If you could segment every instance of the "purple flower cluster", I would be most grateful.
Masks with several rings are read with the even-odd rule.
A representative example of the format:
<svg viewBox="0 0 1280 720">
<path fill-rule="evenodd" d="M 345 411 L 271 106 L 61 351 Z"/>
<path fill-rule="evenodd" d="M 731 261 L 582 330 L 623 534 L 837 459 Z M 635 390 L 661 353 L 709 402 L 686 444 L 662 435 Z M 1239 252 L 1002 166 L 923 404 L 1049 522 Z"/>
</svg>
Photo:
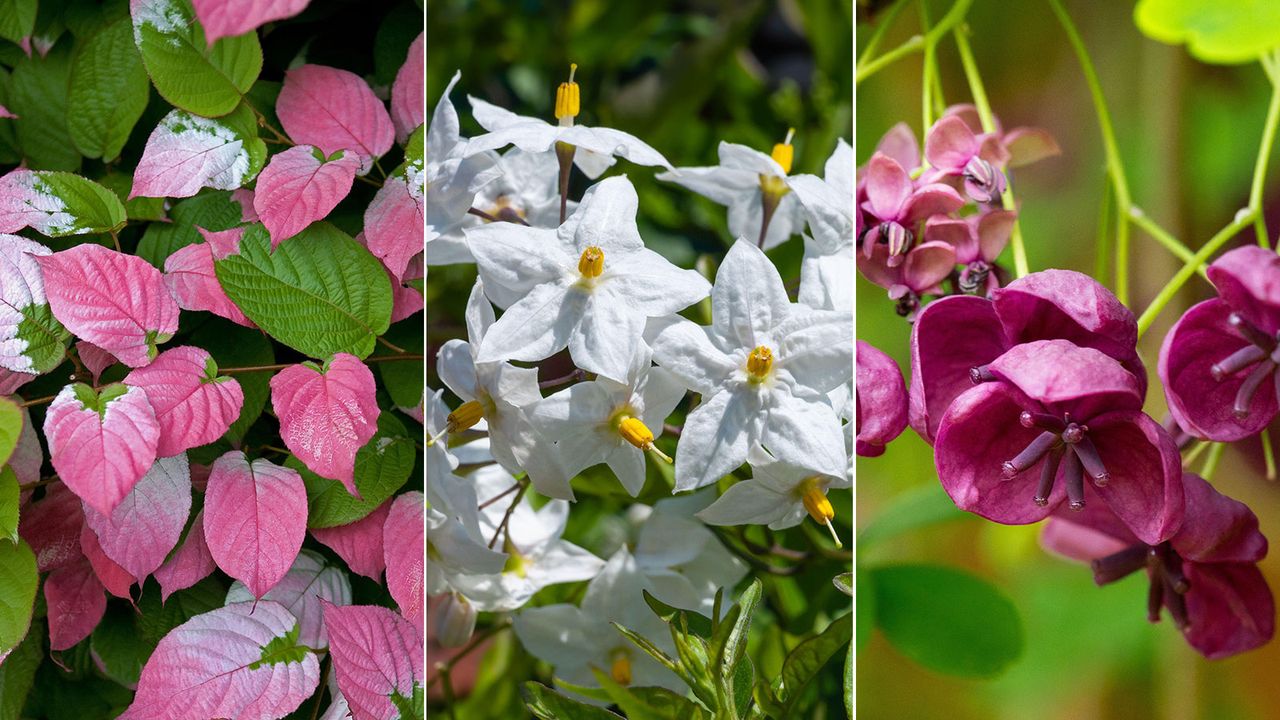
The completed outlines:
<svg viewBox="0 0 1280 720">
<path fill-rule="evenodd" d="M 922 158 L 916 138 L 905 124 L 898 124 L 885 135 L 867 165 L 858 170 L 856 228 L 861 250 L 857 267 L 868 280 L 887 289 L 902 316 L 913 319 L 924 296 L 954 294 L 986 296 L 1001 285 L 1002 270 L 995 263 L 1009 239 L 1017 214 L 998 207 L 1007 185 L 1006 170 L 1058 153 L 1057 145 L 1045 131 L 1027 128 L 983 133 L 973 106 L 960 105 L 950 108 L 927 133 Z"/>
</svg>

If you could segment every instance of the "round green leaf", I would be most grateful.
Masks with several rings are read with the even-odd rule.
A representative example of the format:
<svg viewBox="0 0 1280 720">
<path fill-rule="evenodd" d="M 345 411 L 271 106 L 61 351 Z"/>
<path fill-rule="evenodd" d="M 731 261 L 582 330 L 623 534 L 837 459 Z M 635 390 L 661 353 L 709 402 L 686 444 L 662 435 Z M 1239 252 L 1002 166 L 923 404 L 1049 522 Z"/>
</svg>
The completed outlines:
<svg viewBox="0 0 1280 720">
<path fill-rule="evenodd" d="M 377 432 L 370 441 L 357 452 L 355 460 L 354 481 L 363 499 L 358 499 L 348 493 L 340 482 L 320 477 L 306 468 L 305 464 L 292 455 L 287 458 L 284 464 L 300 472 L 305 484 L 308 498 L 308 528 L 324 528 L 347 524 L 365 517 L 395 493 L 408 479 L 414 468 L 416 460 L 416 448 L 404 425 L 392 414 L 384 411 L 379 415 Z"/>
<path fill-rule="evenodd" d="M 316 223 L 279 245 L 272 253 L 269 236 L 261 223 L 250 226 L 243 236 L 239 253 L 215 262 L 216 276 L 230 299 L 251 319 L 272 337 L 302 353 L 318 359 L 326 359 L 339 351 L 363 358 L 372 353 L 377 337 L 388 330 L 392 305 L 391 282 L 379 261 L 349 236 L 328 223 Z"/>
<path fill-rule="evenodd" d="M 122 16 L 91 37 L 81 46 L 73 58 L 68 95 L 68 121 L 71 137 L 76 146 L 84 155 L 109 161 L 117 157 L 146 106 L 149 94 L 148 77 L 133 41 L 130 20 Z"/>
<path fill-rule="evenodd" d="M 29 546 L 23 540 L 16 543 L 6 540 L 0 540 L 0 655 L 4 655 L 26 636 L 32 615 L 38 582 L 38 578 L 35 557 Z"/>
<path fill-rule="evenodd" d="M 870 572 L 875 595 L 876 622 L 892 645 L 909 658 L 932 670 L 953 675 L 984 677 L 995 676 L 1021 655 L 1024 638 L 1020 617 L 1011 601 L 990 583 L 966 572 L 935 565 L 895 565 L 872 568 Z"/>
<path fill-rule="evenodd" d="M 1255 61 L 1267 51 L 1280 46 L 1280 4 L 1272 0 L 1140 0 L 1135 9 L 1135 23 L 1144 34 L 1157 41 L 1174 45 L 1185 43 L 1193 56 L 1207 63 L 1234 64 Z"/>
<path fill-rule="evenodd" d="M 19 540 L 18 532 L 20 489 L 16 475 L 10 466 L 5 466 L 0 472 L 0 539 L 6 539 L 13 543 Z"/>
</svg>

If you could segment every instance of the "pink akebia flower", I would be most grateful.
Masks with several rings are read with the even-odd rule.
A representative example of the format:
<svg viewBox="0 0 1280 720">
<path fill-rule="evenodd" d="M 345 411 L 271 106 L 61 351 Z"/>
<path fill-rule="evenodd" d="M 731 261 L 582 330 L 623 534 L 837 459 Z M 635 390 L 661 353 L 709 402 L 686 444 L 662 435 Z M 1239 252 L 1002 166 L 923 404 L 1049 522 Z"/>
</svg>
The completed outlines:
<svg viewBox="0 0 1280 720">
<path fill-rule="evenodd" d="M 886 354 L 863 340 L 856 340 L 856 454 L 865 457 L 875 457 L 883 454 L 885 446 L 903 432 L 907 424 L 907 395 L 901 371 L 897 363 Z"/>
<path fill-rule="evenodd" d="M 867 215 L 861 240 L 864 257 L 870 258 L 875 247 L 882 245 L 888 249 L 886 264 L 895 267 L 903 262 L 903 255 L 914 246 L 920 223 L 935 215 L 951 213 L 963 206 L 964 201 L 954 189 L 942 183 L 928 183 L 917 186 L 900 163 L 885 154 L 877 153 L 869 161 L 865 178 L 866 199 L 860 206 Z"/>
<path fill-rule="evenodd" d="M 1097 585 L 1108 584 L 1145 568 L 1149 578 L 1148 619 L 1157 623 L 1163 605 L 1192 647 L 1209 659 L 1219 659 L 1254 649 L 1269 642 L 1274 633 L 1274 600 L 1266 580 L 1256 565 L 1267 554 L 1268 542 L 1259 530 L 1257 516 L 1244 504 L 1221 494 L 1196 474 L 1184 473 L 1182 479 L 1187 516 L 1180 530 L 1167 541 L 1153 545 L 1141 541 L 1106 507 L 1092 506 L 1080 513 L 1058 513 L 1046 524 L 1040 540 L 1048 550 L 1074 560 L 1090 562 Z"/>
<path fill-rule="evenodd" d="M 990 300 L 969 296 L 953 296 L 931 302 L 917 315 L 912 332 L 912 368 L 910 386 L 910 425 L 928 442 L 933 443 L 941 417 L 955 398 L 978 382 L 989 378 L 986 366 L 1015 345 L 1036 340 L 1064 339 L 1082 347 L 1094 348 L 1119 361 L 1137 379 L 1140 395 L 1146 395 L 1146 370 L 1136 351 L 1137 327 L 1133 314 L 1108 290 L 1088 275 L 1068 270 L 1051 269 L 1030 274 L 994 291 Z"/>
<path fill-rule="evenodd" d="M 889 261 L 894 257 L 886 244 L 875 244 L 869 255 L 860 254 L 856 256 L 857 267 L 864 277 L 875 284 L 888 289 L 890 298 L 896 301 L 898 314 L 913 322 L 920 305 L 921 296 L 942 294 L 941 282 L 949 276 L 956 265 L 954 248 L 946 242 L 924 242 L 912 248 L 899 258 L 900 262 L 893 266 Z"/>
<path fill-rule="evenodd" d="M 1172 416 L 1183 429 L 1194 436 L 1219 441 L 1233 441 L 1252 436 L 1269 424 L 1277 415 L 1280 376 L 1275 373 L 1280 357 L 1280 256 L 1265 247 L 1245 246 L 1225 253 L 1207 268 L 1208 279 L 1217 287 L 1219 297 L 1201 302 L 1188 310 L 1167 334 L 1159 356 L 1158 373 L 1163 383 Z"/>
<path fill-rule="evenodd" d="M 1006 159 L 1001 167 L 1014 168 L 1022 167 L 1043 159 L 1061 154 L 1061 150 L 1053 136 L 1045 129 L 1034 127 L 1017 127 L 1006 132 L 1002 128 L 999 118 L 993 116 L 994 130 L 992 134 L 998 139 L 1000 150 L 998 154 Z M 963 120 L 975 134 L 982 132 L 981 118 L 975 106 L 969 102 L 951 106 L 944 111 L 943 117 L 955 116 Z"/>
<path fill-rule="evenodd" d="M 1079 347 L 1066 340 L 1044 340 L 1017 345 L 986 366 L 992 378 L 956 397 L 941 420 L 935 443 L 935 462 L 942 485 L 958 507 L 1002 524 L 1029 524 L 1046 518 L 1063 505 L 1077 511 L 1096 501 L 1106 504 L 1136 537 L 1152 545 L 1168 540 L 1181 525 L 1184 514 L 1181 459 L 1173 440 L 1163 427 L 1142 412 L 1143 397 L 1136 378 L 1113 358 L 1095 349 Z"/>
<path fill-rule="evenodd" d="M 924 241 L 942 241 L 955 247 L 956 263 L 963 266 L 958 279 L 958 288 L 962 293 L 987 297 L 1001 285 L 995 262 L 1008 243 L 1017 216 L 1015 211 L 994 210 L 960 219 L 938 216 L 928 219 L 924 231 Z"/>
<path fill-rule="evenodd" d="M 961 117 L 944 115 L 930 129 L 925 140 L 925 158 L 933 169 L 921 177 L 933 183 L 948 177 L 960 179 L 969 198 L 979 203 L 998 203 L 1006 188 L 1007 181 L 1002 169 L 1009 157 L 995 133 L 976 134 Z"/>
</svg>

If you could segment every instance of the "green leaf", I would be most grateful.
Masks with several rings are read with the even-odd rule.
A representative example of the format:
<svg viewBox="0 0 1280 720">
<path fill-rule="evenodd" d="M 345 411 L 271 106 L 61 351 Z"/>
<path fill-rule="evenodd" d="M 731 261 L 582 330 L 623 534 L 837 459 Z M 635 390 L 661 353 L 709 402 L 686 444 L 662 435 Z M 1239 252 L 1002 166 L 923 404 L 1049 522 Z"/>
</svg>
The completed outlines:
<svg viewBox="0 0 1280 720">
<path fill-rule="evenodd" d="M 833 584 L 842 592 L 851 597 L 854 595 L 854 586 L 853 573 L 847 572 L 833 577 Z"/>
<path fill-rule="evenodd" d="M 0 538 L 16 543 L 19 539 L 18 533 L 20 489 L 18 480 L 12 468 L 7 465 L 0 472 Z"/>
<path fill-rule="evenodd" d="M 17 720 L 21 717 L 24 704 L 33 684 L 37 668 L 40 664 L 44 655 L 43 643 L 45 634 L 38 623 L 25 638 L 0 665 L 0 720 Z"/>
<path fill-rule="evenodd" d="M 522 685 L 521 694 L 529 711 L 539 720 L 620 720 L 620 716 L 608 711 L 570 699 L 537 682 L 529 681 Z"/>
<path fill-rule="evenodd" d="M 163 270 L 165 259 L 180 248 L 204 241 L 196 226 L 212 231 L 229 230 L 242 222 L 242 206 L 232 198 L 231 191 L 205 191 L 198 195 L 178 202 L 170 209 L 171 223 L 150 223 L 138 245 L 137 254 L 159 269 Z"/>
<path fill-rule="evenodd" d="M 270 238 L 261 223 L 248 227 L 240 243 L 240 253 L 215 262 L 216 276 L 230 299 L 253 321 L 275 339 L 311 357 L 323 359 L 342 351 L 363 359 L 372 352 L 377 337 L 389 328 L 393 296 L 388 276 L 377 259 L 345 233 L 327 223 L 315 223 L 271 251 Z"/>
<path fill-rule="evenodd" d="M 19 116 L 14 126 L 17 141 L 29 167 L 33 169 L 76 171 L 81 165 L 81 156 L 71 139 L 67 124 L 67 93 L 71 67 L 71 54 L 69 45 L 61 45 L 42 57 L 37 52 L 30 57 L 24 57 L 15 65 L 11 78 L 8 109 Z"/>
<path fill-rule="evenodd" d="M 828 661 L 833 656 L 850 643 L 852 632 L 852 618 L 850 614 L 845 614 L 831 622 L 823 632 L 800 643 L 788 655 L 784 663 L 780 677 L 781 682 L 779 696 L 784 705 L 784 713 L 790 716 L 799 710 L 797 704 L 803 695 L 804 690 Z"/>
<path fill-rule="evenodd" d="M 390 697 L 393 704 L 399 712 L 399 720 L 425 720 L 425 699 L 423 687 L 415 681 L 410 697 L 404 697 L 394 690 Z"/>
<path fill-rule="evenodd" d="M 699 636 L 710 637 L 712 633 L 711 620 L 697 612 L 682 610 L 671 606 L 657 599 L 646 590 L 642 590 L 644 600 L 658 617 L 671 624 L 677 616 L 683 615 L 688 629 Z"/>
<path fill-rule="evenodd" d="M 854 677 L 855 655 L 855 645 L 851 643 L 848 649 L 844 671 L 843 684 L 843 688 L 846 711 L 851 719 L 854 715 L 854 700 L 855 686 Z"/>
<path fill-rule="evenodd" d="M 117 157 L 146 106 L 149 95 L 149 81 L 133 39 L 130 21 L 127 15 L 109 24 L 82 44 L 73 57 L 68 94 L 68 122 L 71 139 L 83 155 L 108 161 Z"/>
<path fill-rule="evenodd" d="M 97 179 L 98 182 L 109 189 L 123 202 L 128 219 L 138 221 L 161 221 L 167 218 L 167 214 L 165 206 L 167 198 L 136 197 L 128 200 L 128 196 L 132 186 L 132 176 L 118 173 L 111 173 Z"/>
<path fill-rule="evenodd" d="M 23 428 L 23 415 L 22 408 L 13 401 L 5 397 L 0 397 L 0 464 L 7 463 L 11 457 Z M 0 523 L 0 533 L 4 525 Z"/>
<path fill-rule="evenodd" d="M 594 667 L 590 671 L 614 703 L 625 712 L 628 720 L 690 720 L 704 717 L 702 710 L 697 704 L 664 688 L 655 687 L 645 688 L 633 688 L 625 687 L 614 681 L 608 674 Z"/>
<path fill-rule="evenodd" d="M 752 702 L 752 690 L 755 678 L 754 666 L 749 656 L 745 656 L 734 666 L 734 670 L 730 678 L 728 695 L 732 700 L 736 714 L 739 718 L 746 717 Z"/>
<path fill-rule="evenodd" d="M 759 579 L 754 579 L 739 599 L 737 606 L 739 610 L 738 616 L 729 628 L 721 647 L 713 638 L 712 647 L 715 654 L 713 666 L 723 673 L 729 673 L 743 656 L 746 650 L 747 637 L 753 616 L 761 597 L 762 585 Z"/>
<path fill-rule="evenodd" d="M 134 613 L 130 610 L 124 610 L 110 603 L 102 620 L 92 632 L 90 643 L 93 653 L 100 662 L 101 670 L 113 680 L 125 686 L 134 686 L 138 681 L 142 668 L 150 654 L 140 636 L 134 621 Z"/>
<path fill-rule="evenodd" d="M 1135 23 L 1143 34 L 1157 41 L 1173 45 L 1187 43 L 1189 53 L 1203 62 L 1218 64 L 1236 64 L 1254 61 L 1270 50 L 1280 46 L 1280 4 L 1270 0 L 1141 0 L 1134 9 Z"/>
<path fill-rule="evenodd" d="M 870 570 L 874 589 L 877 624 L 896 649 L 923 666 L 942 673 L 965 676 L 990 677 L 1000 672 L 1021 655 L 1024 638 L 1020 618 L 1011 601 L 990 583 L 966 572 L 936 565 L 890 565 Z"/>
<path fill-rule="evenodd" d="M 18 43 L 28 38 L 33 34 L 38 7 L 37 0 L 0 0 L 0 37 Z"/>
<path fill-rule="evenodd" d="M 262 333 L 231 322 L 222 318 L 212 317 L 191 335 L 192 344 L 207 349 L 220 368 L 251 367 L 275 364 L 273 345 Z M 236 373 L 234 377 L 240 385 L 244 399 L 240 414 L 227 431 L 226 438 L 237 441 L 242 440 L 252 425 L 261 415 L 270 394 L 269 382 L 272 376 L 271 371 Z"/>
<path fill-rule="evenodd" d="M 35 557 L 29 546 L 23 540 L 16 543 L 6 540 L 0 540 L 0 656 L 14 647 L 26 636 L 32 615 L 38 583 Z"/>
<path fill-rule="evenodd" d="M 381 412 L 378 418 L 378 430 L 368 443 L 357 451 L 354 472 L 354 481 L 363 498 L 358 499 L 351 495 L 340 482 L 321 477 L 310 471 L 297 457 L 289 456 L 284 463 L 301 473 L 308 496 L 308 528 L 324 528 L 347 524 L 365 517 L 403 486 L 414 469 L 417 456 L 415 444 L 405 427 L 391 412 Z"/>
<path fill-rule="evenodd" d="M 423 399 L 425 378 L 424 363 L 419 361 L 394 361 L 377 363 L 377 371 L 393 403 L 400 407 L 416 407 Z M 413 317 L 392 325 L 383 337 L 391 343 L 412 353 L 422 354 L 424 340 L 421 317 Z M 380 344 L 373 355 L 380 356 L 397 354 Z"/>
<path fill-rule="evenodd" d="M 51 195 L 62 201 L 66 206 L 64 212 L 71 217 L 68 223 L 50 227 L 43 233 L 50 237 L 61 237 L 94 233 L 110 233 L 124 227 L 126 220 L 125 209 L 118 196 L 100 184 L 69 172 L 35 171 L 36 179 L 32 189 L 38 193 Z"/>
<path fill-rule="evenodd" d="M 158 92 L 172 105 L 202 116 L 215 117 L 231 113 L 252 86 L 262 69 L 262 52 L 256 31 L 220 39 L 209 48 L 203 29 L 195 18 L 190 0 L 144 0 L 133 11 L 133 32 L 145 67 Z"/>
<path fill-rule="evenodd" d="M 46 304 L 28 305 L 18 310 L 22 317 L 18 324 L 16 336 L 19 340 L 25 341 L 27 345 L 22 354 L 30 360 L 32 371 L 43 374 L 51 371 L 64 361 L 66 347 L 72 335 L 53 315 L 50 306 Z"/>
<path fill-rule="evenodd" d="M 282 664 L 301 663 L 310 651 L 308 647 L 298 645 L 298 640 L 300 633 L 300 624 L 296 622 L 292 629 L 283 636 L 274 637 L 267 646 L 261 647 L 261 655 L 259 659 L 249 664 L 248 669 L 252 670 L 271 665 Z"/>
<path fill-rule="evenodd" d="M 958 509 L 939 483 L 931 482 L 903 493 L 892 500 L 858 535 L 857 548 L 860 553 L 885 540 L 913 531 L 941 523 L 973 517 Z"/>
</svg>

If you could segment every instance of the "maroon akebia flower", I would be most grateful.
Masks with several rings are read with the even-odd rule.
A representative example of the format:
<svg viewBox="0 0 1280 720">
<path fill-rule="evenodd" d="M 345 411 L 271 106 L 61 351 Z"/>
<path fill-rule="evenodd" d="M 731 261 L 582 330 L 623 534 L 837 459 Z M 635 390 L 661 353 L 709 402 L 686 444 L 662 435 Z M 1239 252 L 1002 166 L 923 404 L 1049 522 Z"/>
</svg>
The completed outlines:
<svg viewBox="0 0 1280 720">
<path fill-rule="evenodd" d="M 1225 657 L 1261 646 L 1272 638 L 1274 631 L 1274 603 L 1270 589 L 1256 564 L 1267 554 L 1268 542 L 1259 530 L 1256 516 L 1242 503 L 1221 494 L 1199 476 L 1186 472 L 1182 478 L 1186 510 L 1184 525 L 1167 541 L 1153 545 L 1140 540 L 1108 508 L 1091 506 L 1082 513 L 1057 513 L 1045 526 L 1041 540 L 1046 549 L 1069 558 L 1090 563 L 1097 585 L 1106 585 L 1144 568 L 1149 576 L 1148 619 L 1157 622 L 1163 606 L 1191 645 L 1210 660 Z"/>
<path fill-rule="evenodd" d="M 1268 249 L 1249 245 L 1227 252 L 1207 268 L 1208 277 L 1218 290 L 1219 297 L 1196 304 L 1182 316 L 1166 336 L 1159 358 L 1158 373 L 1165 387 L 1170 412 L 1182 428 L 1193 435 L 1218 441 L 1235 441 L 1255 434 L 1277 417 L 1280 375 L 1275 372 L 1280 359 L 1280 256 Z"/>
<path fill-rule="evenodd" d="M 925 157 L 934 168 L 921 179 L 926 182 L 952 180 L 962 185 L 969 197 L 979 203 L 997 203 L 1006 188 L 1005 168 L 1019 167 L 1060 153 L 1060 148 L 1046 131 L 1036 128 L 1016 128 L 1004 134 L 996 120 L 996 132 L 986 133 L 981 131 L 981 123 L 975 108 L 970 104 L 950 107 L 926 134 Z"/>
<path fill-rule="evenodd" d="M 864 257 L 871 258 L 874 248 L 881 246 L 887 248 L 886 264 L 893 268 L 905 261 L 902 256 L 914 246 L 920 223 L 935 215 L 944 215 L 960 208 L 965 203 L 956 190 L 945 184 L 931 183 L 916 186 L 905 169 L 896 160 L 882 153 L 876 153 L 868 163 L 864 189 L 866 199 L 860 207 L 867 214 L 861 240 Z"/>
<path fill-rule="evenodd" d="M 992 378 L 958 396 L 943 416 L 935 442 L 935 461 L 941 483 L 958 507 L 1003 524 L 1025 524 L 1040 521 L 1062 506 L 1078 510 L 1098 501 L 1106 504 L 1138 538 L 1153 545 L 1170 538 L 1183 521 L 1181 459 L 1174 442 L 1162 426 L 1142 412 L 1143 397 L 1136 378 L 1113 358 L 1093 348 L 1082 348 L 1064 340 L 1045 340 L 1017 345 L 986 366 Z"/>
<path fill-rule="evenodd" d="M 957 396 L 991 375 L 985 367 L 1010 348 L 1025 342 L 1050 339 L 1066 339 L 1079 346 L 1097 349 L 1117 360 L 1136 377 L 1141 395 L 1146 395 L 1146 371 L 1136 351 L 1137 328 L 1134 316 L 1111 292 L 1089 276 L 1074 271 L 1051 269 L 1028 275 L 994 291 L 990 300 L 972 296 L 954 296 L 932 301 L 916 316 L 912 334 L 912 366 L 910 390 L 910 425 L 927 441 L 932 444 L 942 415 Z"/>
<path fill-rule="evenodd" d="M 907 424 L 907 398 L 904 380 L 898 364 L 886 354 L 863 340 L 856 340 L 856 455 L 873 458 L 883 454 L 886 445 L 902 433 Z"/>
<path fill-rule="evenodd" d="M 962 293 L 986 297 L 999 287 L 1000 281 L 996 272 L 995 261 L 1008 243 L 1017 216 L 1014 211 L 995 210 L 959 219 L 942 216 L 935 216 L 927 221 L 923 234 L 925 241 L 942 241 L 955 247 L 956 262 L 963 267 L 958 278 L 958 288 Z"/>
<path fill-rule="evenodd" d="M 856 260 L 859 271 L 871 282 L 887 289 L 890 298 L 897 302 L 896 312 L 911 321 L 920 307 L 921 296 L 942 294 L 941 282 L 949 276 L 956 265 L 954 248 L 950 244 L 942 242 L 926 242 L 913 247 L 902 257 L 900 264 L 890 265 L 891 253 L 887 246 L 878 244 L 873 247 L 870 255 L 857 254 Z"/>
</svg>

